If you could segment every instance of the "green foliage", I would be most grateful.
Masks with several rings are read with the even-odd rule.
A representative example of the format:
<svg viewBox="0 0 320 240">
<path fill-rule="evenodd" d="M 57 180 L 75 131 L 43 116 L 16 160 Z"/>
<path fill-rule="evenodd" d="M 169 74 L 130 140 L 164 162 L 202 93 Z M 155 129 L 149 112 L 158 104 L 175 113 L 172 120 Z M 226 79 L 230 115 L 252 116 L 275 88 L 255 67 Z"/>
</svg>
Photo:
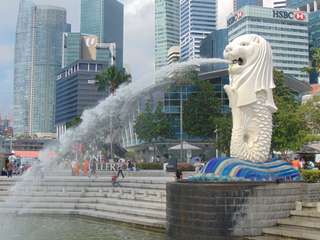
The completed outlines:
<svg viewBox="0 0 320 240">
<path fill-rule="evenodd" d="M 182 171 L 195 171 L 195 167 L 191 164 L 190 163 L 182 162 L 183 163 L 178 163 L 177 168 Z"/>
<path fill-rule="evenodd" d="M 163 164 L 161 163 L 137 163 L 136 166 L 137 169 L 148 170 L 162 170 L 163 168 Z"/>
<path fill-rule="evenodd" d="M 274 126 L 273 129 L 272 144 L 273 150 L 279 151 L 284 154 L 291 150 L 297 150 L 301 148 L 303 144 L 303 139 L 305 135 L 305 131 L 303 127 L 304 123 L 303 119 L 299 113 L 299 102 L 295 98 L 293 93 L 284 84 L 284 77 L 283 73 L 275 70 L 274 72 L 274 76 L 276 87 L 274 90 L 274 99 L 278 110 L 273 116 L 273 122 Z"/>
<path fill-rule="evenodd" d="M 67 130 L 68 128 L 72 128 L 76 127 L 81 124 L 82 120 L 80 116 L 78 116 L 76 117 L 67 123 L 66 126 Z"/>
<path fill-rule="evenodd" d="M 320 96 L 316 96 L 301 105 L 299 109 L 301 116 L 304 120 L 306 129 L 311 134 L 320 134 Z"/>
<path fill-rule="evenodd" d="M 131 80 L 131 75 L 127 73 L 125 69 L 120 70 L 115 66 L 110 66 L 110 67 L 106 69 L 98 75 L 96 77 L 96 85 L 98 86 L 98 90 L 101 91 L 105 91 L 109 89 L 110 93 L 114 93 L 119 86 L 124 83 L 130 82 Z"/>
<path fill-rule="evenodd" d="M 135 122 L 134 127 L 135 131 L 140 139 L 148 143 L 153 142 L 162 138 L 169 138 L 172 136 L 172 132 L 171 125 L 166 114 L 162 112 L 163 107 L 163 103 L 158 103 L 157 107 L 155 111 L 152 110 L 151 103 L 147 102 L 145 111 L 140 113 Z"/>
<path fill-rule="evenodd" d="M 316 183 L 320 182 L 320 171 L 318 170 L 302 170 L 301 173 L 304 181 L 308 183 Z"/>
<path fill-rule="evenodd" d="M 217 142 L 217 146 L 219 151 L 227 154 L 228 156 L 230 153 L 231 138 L 232 130 L 232 117 L 231 113 L 227 113 L 229 114 L 224 114 L 224 115 L 215 119 L 215 122 L 217 126 L 217 135 L 218 133 Z"/>
<path fill-rule="evenodd" d="M 306 136 L 305 134 L 303 141 L 304 143 L 308 143 L 316 141 L 320 141 L 320 135 L 307 134 Z"/>
<path fill-rule="evenodd" d="M 184 130 L 189 134 L 193 136 L 199 136 L 210 139 L 214 139 L 215 133 L 213 132 L 217 129 L 216 119 L 220 117 L 221 105 L 218 99 L 215 95 L 213 86 L 210 82 L 206 81 L 196 81 L 195 84 L 196 92 L 192 93 L 184 104 L 183 108 Z"/>
</svg>

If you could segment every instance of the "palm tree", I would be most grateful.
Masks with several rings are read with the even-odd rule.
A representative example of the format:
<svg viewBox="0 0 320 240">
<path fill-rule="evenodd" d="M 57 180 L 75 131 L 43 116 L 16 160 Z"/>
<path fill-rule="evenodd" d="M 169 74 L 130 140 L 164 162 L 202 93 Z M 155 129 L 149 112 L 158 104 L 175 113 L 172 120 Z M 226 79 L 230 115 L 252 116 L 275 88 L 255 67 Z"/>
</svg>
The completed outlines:
<svg viewBox="0 0 320 240">
<path fill-rule="evenodd" d="M 110 93 L 114 94 L 116 90 L 121 84 L 130 82 L 131 80 L 131 75 L 127 73 L 125 69 L 120 70 L 115 66 L 110 66 L 110 67 L 106 69 L 98 75 L 96 77 L 96 84 L 98 87 L 98 91 L 104 91 L 109 90 Z"/>
</svg>

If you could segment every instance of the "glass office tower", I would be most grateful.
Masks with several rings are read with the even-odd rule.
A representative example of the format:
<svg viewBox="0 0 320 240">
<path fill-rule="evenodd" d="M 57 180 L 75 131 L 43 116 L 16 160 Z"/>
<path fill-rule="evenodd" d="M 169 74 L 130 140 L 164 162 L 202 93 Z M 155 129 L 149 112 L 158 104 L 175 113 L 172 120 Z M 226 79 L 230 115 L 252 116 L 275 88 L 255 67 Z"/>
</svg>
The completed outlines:
<svg viewBox="0 0 320 240">
<path fill-rule="evenodd" d="M 66 9 L 54 6 L 34 5 L 30 0 L 22 0 L 20 3 L 16 32 L 15 55 L 14 92 L 14 129 L 16 134 L 45 134 L 54 132 L 54 114 L 55 92 L 55 81 L 56 75 L 61 66 L 62 44 L 62 35 L 66 27 Z"/>
<path fill-rule="evenodd" d="M 203 39 L 209 34 L 216 29 L 217 1 L 215 0 L 180 0 L 180 37 L 181 57 L 181 61 L 185 61 L 189 59 L 196 58 L 200 56 L 200 44 Z"/>
<path fill-rule="evenodd" d="M 156 0 L 155 3 L 155 70 L 162 66 L 167 65 L 167 59 L 168 51 L 171 47 L 179 45 L 179 41 L 180 21 L 179 23 L 180 0 Z"/>
<path fill-rule="evenodd" d="M 233 1 L 234 3 L 234 11 L 235 11 L 247 5 L 263 6 L 263 0 L 235 0 Z"/>
<path fill-rule="evenodd" d="M 98 41 L 101 43 L 116 43 L 116 64 L 119 68 L 123 66 L 123 47 L 124 25 L 124 8 L 122 3 L 117 0 L 81 0 L 81 28 L 80 32 L 84 34 L 90 34 L 98 36 Z"/>
</svg>

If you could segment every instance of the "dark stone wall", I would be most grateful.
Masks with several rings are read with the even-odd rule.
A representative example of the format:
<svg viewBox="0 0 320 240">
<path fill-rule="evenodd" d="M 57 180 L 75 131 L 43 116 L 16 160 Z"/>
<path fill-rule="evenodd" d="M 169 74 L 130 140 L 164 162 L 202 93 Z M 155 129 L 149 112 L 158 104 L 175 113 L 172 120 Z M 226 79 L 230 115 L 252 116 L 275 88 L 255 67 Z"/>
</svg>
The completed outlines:
<svg viewBox="0 0 320 240">
<path fill-rule="evenodd" d="M 184 240 L 199 239 L 203 240 L 236 239 L 243 236 L 248 236 L 261 235 L 262 228 L 275 225 L 278 219 L 288 217 L 290 213 L 295 207 L 295 202 L 302 200 L 320 200 L 320 184 L 288 183 L 283 184 L 267 183 L 198 183 L 178 182 L 178 183 L 167 183 L 167 214 L 168 228 L 167 226 L 168 239 L 173 240 Z"/>
</svg>

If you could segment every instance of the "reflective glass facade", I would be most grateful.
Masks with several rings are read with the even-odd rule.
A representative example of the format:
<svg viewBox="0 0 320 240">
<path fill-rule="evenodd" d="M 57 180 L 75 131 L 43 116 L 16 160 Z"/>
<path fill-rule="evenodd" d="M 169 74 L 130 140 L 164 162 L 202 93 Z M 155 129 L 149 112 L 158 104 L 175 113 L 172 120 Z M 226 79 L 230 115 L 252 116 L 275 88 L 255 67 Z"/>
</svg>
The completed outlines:
<svg viewBox="0 0 320 240">
<path fill-rule="evenodd" d="M 312 52 L 314 48 L 319 48 L 320 46 L 320 0 L 288 0 L 288 6 L 294 8 L 300 9 L 308 12 L 309 14 L 309 43 L 310 59 L 312 56 Z M 315 71 L 314 72 L 310 74 L 310 83 L 317 83 L 319 82 L 318 75 Z"/>
<path fill-rule="evenodd" d="M 246 5 L 252 5 L 259 6 L 263 6 L 263 0 L 236 0 L 232 1 L 234 2 L 234 11 L 235 11 L 245 6 Z"/>
<path fill-rule="evenodd" d="M 228 29 L 223 29 L 215 30 L 210 34 L 203 40 L 202 40 L 200 48 L 200 56 L 204 58 L 223 58 L 223 52 L 225 48 L 228 43 Z M 209 65 L 203 65 L 199 68 L 201 68 L 201 72 L 206 72 L 215 70 L 220 69 L 226 69 L 228 68 L 227 64 L 211 64 Z"/>
<path fill-rule="evenodd" d="M 179 15 L 180 7 L 180 0 L 156 0 L 155 3 L 155 69 L 157 70 L 158 68 L 167 64 L 167 58 L 168 50 L 173 46 L 179 45 L 180 37 L 179 33 L 180 29 Z"/>
<path fill-rule="evenodd" d="M 99 42 L 104 43 L 116 43 L 116 62 L 117 66 L 122 67 L 123 65 L 123 46 L 124 24 L 124 12 L 123 5 L 120 1 L 116 0 L 81 0 L 81 33 L 88 34 L 92 34 L 98 36 Z"/>
<path fill-rule="evenodd" d="M 56 125 L 66 124 L 68 122 L 74 119 L 75 117 L 80 116 L 85 109 L 93 107 L 98 103 L 98 101 L 106 97 L 106 92 L 99 92 L 95 83 L 95 76 L 104 69 L 108 66 L 105 62 L 99 61 L 95 61 L 79 60 L 65 68 L 57 75 L 56 82 L 56 114 L 55 121 Z"/>
<path fill-rule="evenodd" d="M 62 8 L 51 6 L 34 5 L 29 1 L 21 1 L 17 23 L 15 53 L 14 100 L 14 129 L 16 134 L 25 134 L 50 133 L 54 132 L 55 77 L 61 67 L 62 51 L 62 35 L 66 27 L 66 11 Z"/>
<path fill-rule="evenodd" d="M 196 58 L 200 56 L 200 44 L 203 39 L 209 34 L 216 29 L 217 1 L 215 0 L 180 0 L 180 39 L 181 57 L 181 61 L 185 61 L 189 59 Z"/>
<path fill-rule="evenodd" d="M 290 75 L 300 80 L 308 81 L 308 75 L 301 70 L 309 64 L 309 48 L 308 25 L 308 15 L 304 12 L 298 12 L 292 9 L 276 9 L 247 6 L 238 11 L 228 18 L 228 36 L 230 41 L 243 34 L 257 34 L 263 37 L 270 42 L 273 52 L 273 63 L 275 67 L 281 70 L 286 74 Z"/>
</svg>

